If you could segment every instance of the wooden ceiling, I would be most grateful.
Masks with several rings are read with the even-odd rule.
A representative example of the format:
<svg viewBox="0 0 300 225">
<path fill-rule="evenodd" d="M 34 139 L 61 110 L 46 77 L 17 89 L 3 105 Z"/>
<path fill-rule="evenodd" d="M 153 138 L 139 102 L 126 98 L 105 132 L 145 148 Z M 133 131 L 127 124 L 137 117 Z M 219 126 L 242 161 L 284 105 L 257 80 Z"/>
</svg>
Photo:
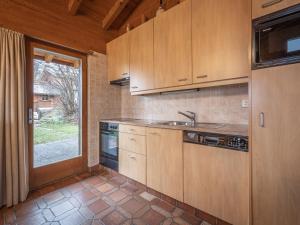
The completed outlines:
<svg viewBox="0 0 300 225">
<path fill-rule="evenodd" d="M 146 15 L 147 18 L 152 18 L 155 14 L 155 12 L 159 5 L 159 0 L 130 0 L 138 3 L 137 7 L 131 10 L 130 15 L 121 16 L 119 20 L 115 22 L 114 28 L 119 30 L 104 30 L 102 27 L 103 20 L 118 0 L 29 0 L 0 0 L 0 26 L 17 31 L 29 36 L 75 49 L 85 52 L 91 50 L 103 53 L 106 51 L 106 43 L 119 35 L 125 31 L 126 24 L 130 23 L 133 28 L 141 23 L 141 15 Z M 166 0 L 166 8 L 169 8 L 177 3 L 180 0 Z"/>
</svg>

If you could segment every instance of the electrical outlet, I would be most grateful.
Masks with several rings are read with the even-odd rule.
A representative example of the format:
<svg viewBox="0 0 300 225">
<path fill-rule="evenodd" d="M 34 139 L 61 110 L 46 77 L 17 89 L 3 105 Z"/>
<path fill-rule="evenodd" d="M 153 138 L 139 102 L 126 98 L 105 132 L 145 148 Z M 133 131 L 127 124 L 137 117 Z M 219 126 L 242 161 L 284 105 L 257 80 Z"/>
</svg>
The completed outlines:
<svg viewBox="0 0 300 225">
<path fill-rule="evenodd" d="M 241 102 L 241 107 L 244 108 L 248 108 L 249 107 L 249 103 L 248 99 L 243 99 Z"/>
</svg>

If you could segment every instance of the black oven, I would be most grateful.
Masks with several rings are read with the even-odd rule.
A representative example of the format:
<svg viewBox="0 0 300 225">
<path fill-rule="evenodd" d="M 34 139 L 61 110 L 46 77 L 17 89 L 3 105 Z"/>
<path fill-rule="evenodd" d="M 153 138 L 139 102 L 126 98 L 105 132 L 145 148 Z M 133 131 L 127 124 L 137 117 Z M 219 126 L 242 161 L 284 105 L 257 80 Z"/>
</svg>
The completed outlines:
<svg viewBox="0 0 300 225">
<path fill-rule="evenodd" d="M 118 171 L 118 160 L 119 152 L 118 143 L 119 129 L 119 125 L 114 123 L 101 122 L 100 125 L 100 164 L 104 166 L 112 169 Z"/>
<path fill-rule="evenodd" d="M 300 62 L 300 4 L 295 6 L 294 6 L 254 20 L 253 23 L 253 69 L 280 65 L 293 63 Z"/>
</svg>

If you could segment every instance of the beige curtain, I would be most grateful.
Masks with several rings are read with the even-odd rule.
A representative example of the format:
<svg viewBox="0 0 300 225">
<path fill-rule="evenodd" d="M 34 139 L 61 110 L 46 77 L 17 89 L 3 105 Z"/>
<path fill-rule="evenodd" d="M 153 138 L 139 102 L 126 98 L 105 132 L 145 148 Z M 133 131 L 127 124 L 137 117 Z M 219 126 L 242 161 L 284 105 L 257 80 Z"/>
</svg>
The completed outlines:
<svg viewBox="0 0 300 225">
<path fill-rule="evenodd" d="M 28 160 L 26 143 L 25 108 L 25 50 L 24 35 L 2 28 L 0 28 L 0 207 L 4 205 L 8 207 L 16 204 L 20 201 L 24 201 L 27 196 L 29 187 L 28 180 Z"/>
</svg>

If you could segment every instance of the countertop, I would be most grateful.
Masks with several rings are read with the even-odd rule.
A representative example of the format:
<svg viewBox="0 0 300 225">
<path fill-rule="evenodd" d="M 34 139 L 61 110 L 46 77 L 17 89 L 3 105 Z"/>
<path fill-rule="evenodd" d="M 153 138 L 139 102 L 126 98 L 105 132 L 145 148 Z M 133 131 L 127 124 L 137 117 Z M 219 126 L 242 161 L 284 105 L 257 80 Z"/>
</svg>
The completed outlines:
<svg viewBox="0 0 300 225">
<path fill-rule="evenodd" d="M 146 120 L 141 119 L 123 118 L 115 118 L 113 119 L 108 119 L 99 121 L 102 122 L 108 122 L 121 124 L 128 125 L 142 126 L 147 127 L 158 128 L 171 129 L 180 130 L 195 131 L 220 134 L 231 135 L 243 136 L 248 137 L 248 125 L 238 124 L 221 124 L 220 122 L 219 126 L 215 127 L 211 127 L 208 122 L 208 125 L 205 125 L 205 121 L 204 124 L 200 127 L 196 127 L 176 126 L 172 126 L 159 124 L 157 123 L 166 122 L 168 121 Z"/>
</svg>

